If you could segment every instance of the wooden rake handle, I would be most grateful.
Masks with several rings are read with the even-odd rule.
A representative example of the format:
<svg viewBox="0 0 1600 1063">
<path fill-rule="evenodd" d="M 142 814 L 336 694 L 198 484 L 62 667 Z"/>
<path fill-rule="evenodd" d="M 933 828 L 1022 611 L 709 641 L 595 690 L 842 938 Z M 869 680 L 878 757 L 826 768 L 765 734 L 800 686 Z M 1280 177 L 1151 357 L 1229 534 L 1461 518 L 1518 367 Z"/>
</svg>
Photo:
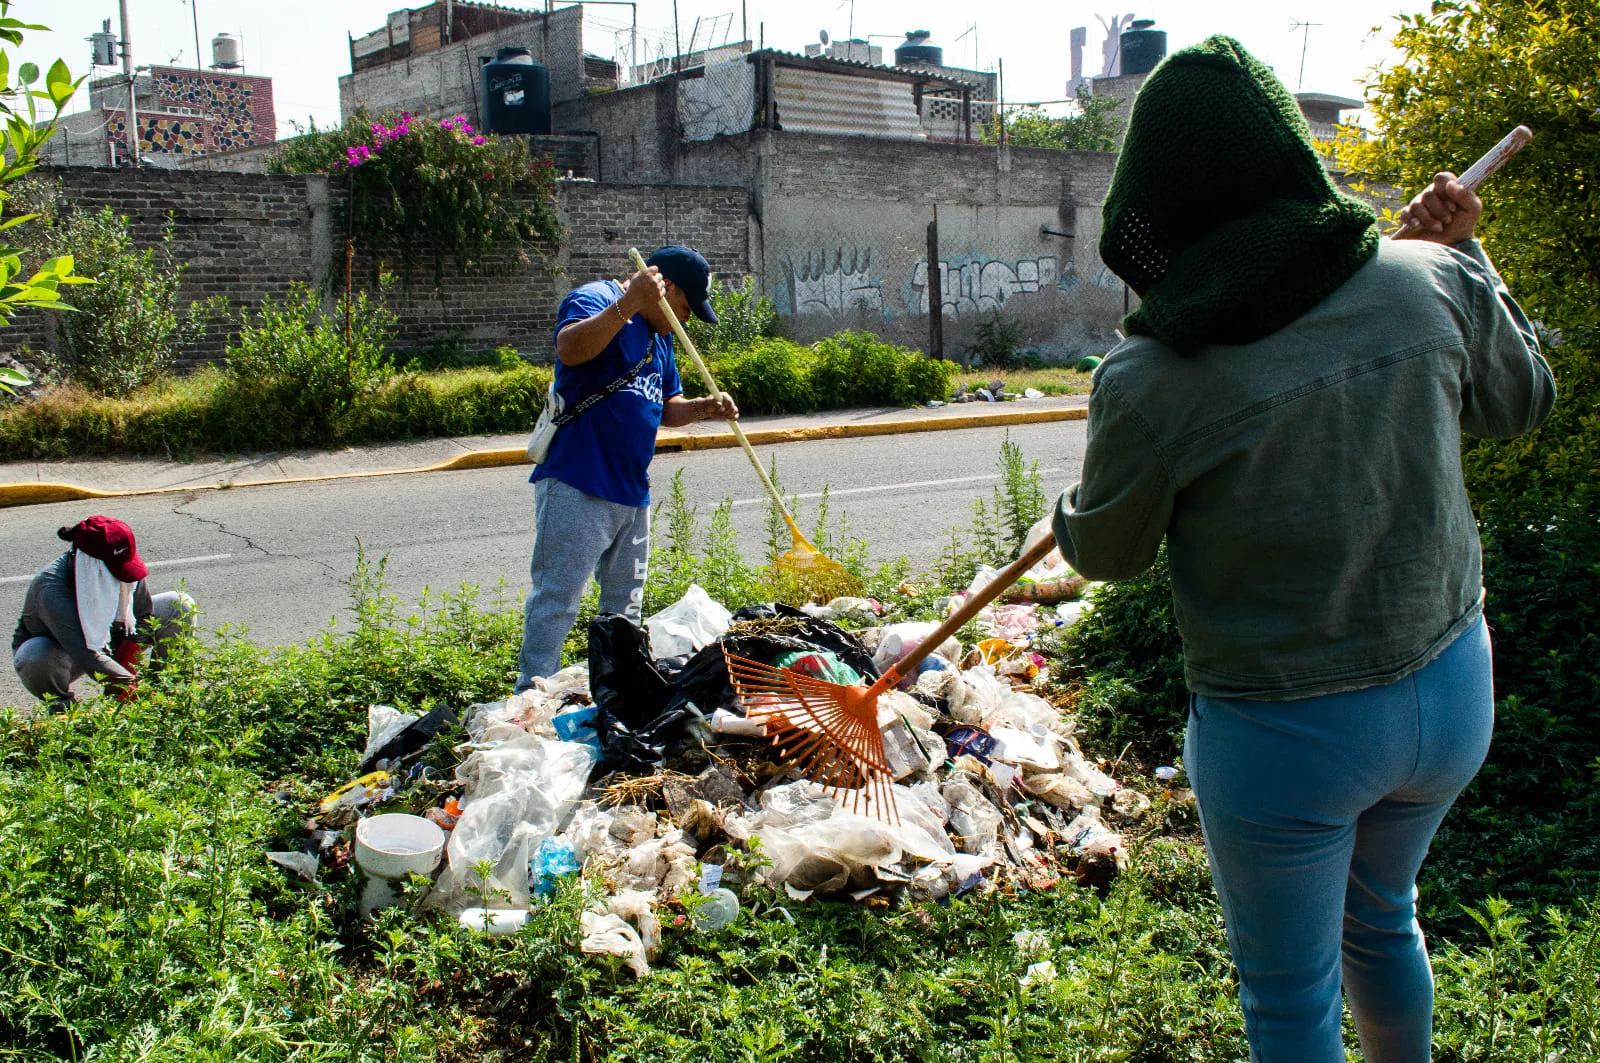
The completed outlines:
<svg viewBox="0 0 1600 1063">
<path fill-rule="evenodd" d="M 659 306 L 670 325 L 677 340 L 689 354 L 703 382 L 713 397 L 719 397 L 721 392 L 705 364 L 695 345 L 665 298 L 660 298 Z M 799 534 L 794 521 L 778 492 L 737 422 L 733 420 L 726 420 L 727 424 L 754 467 L 765 488 L 783 516 L 786 523 L 794 534 Z M 629 253 L 636 271 L 640 273 L 646 272 L 648 267 L 638 248 L 630 248 Z"/>
<path fill-rule="evenodd" d="M 863 697 L 871 698 L 898 683 L 950 636 L 956 633 L 1057 546 L 1052 535 L 1047 537 L 1025 551 L 981 590 L 970 596 L 962 606 L 906 656 L 887 670 L 867 691 Z"/>
<path fill-rule="evenodd" d="M 1475 191 L 1488 177 L 1492 175 L 1533 139 L 1532 131 L 1526 125 L 1519 125 L 1510 132 L 1459 176 L 1458 181 L 1470 191 Z M 1418 230 L 1415 226 L 1407 225 L 1396 230 L 1389 238 L 1399 239 Z"/>
</svg>

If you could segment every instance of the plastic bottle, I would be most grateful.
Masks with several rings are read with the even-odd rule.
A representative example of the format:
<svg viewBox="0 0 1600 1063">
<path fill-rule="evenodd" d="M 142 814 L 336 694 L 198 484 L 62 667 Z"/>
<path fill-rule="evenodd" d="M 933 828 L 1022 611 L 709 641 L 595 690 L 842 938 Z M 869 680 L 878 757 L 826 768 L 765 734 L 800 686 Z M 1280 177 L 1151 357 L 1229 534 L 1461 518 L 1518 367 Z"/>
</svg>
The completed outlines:
<svg viewBox="0 0 1600 1063">
<path fill-rule="evenodd" d="M 740 908 L 739 898 L 733 891 L 724 887 L 718 887 L 708 892 L 696 913 L 697 924 L 704 929 L 712 931 L 719 930 L 732 922 L 737 918 Z"/>
</svg>

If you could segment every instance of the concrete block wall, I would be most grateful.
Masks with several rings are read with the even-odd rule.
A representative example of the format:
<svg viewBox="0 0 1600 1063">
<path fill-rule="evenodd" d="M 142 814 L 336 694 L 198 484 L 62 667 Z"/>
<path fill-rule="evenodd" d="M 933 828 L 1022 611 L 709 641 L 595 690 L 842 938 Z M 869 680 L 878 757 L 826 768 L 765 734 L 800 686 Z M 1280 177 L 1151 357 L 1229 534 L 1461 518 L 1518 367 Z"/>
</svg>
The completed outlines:
<svg viewBox="0 0 1600 1063">
<path fill-rule="evenodd" d="M 400 59 L 386 65 L 339 77 L 341 117 L 346 121 L 360 105 L 375 113 L 389 110 L 441 115 L 466 114 L 476 126 L 482 122 L 480 56 L 493 57 L 500 47 L 526 47 L 534 59 L 549 68 L 551 97 L 553 105 L 584 96 L 583 75 L 582 8 L 576 5 L 556 10 L 547 17 L 538 13 L 526 21 L 457 41 L 429 52 Z"/>
<path fill-rule="evenodd" d="M 1100 213 L 1115 159 L 1106 153 L 1011 149 L 929 142 L 772 133 L 748 139 L 740 152 L 730 147 L 737 138 L 689 148 L 678 171 L 699 182 L 713 183 L 712 171 L 742 168 L 752 175 L 752 207 L 760 222 L 752 253 L 762 283 L 797 339 L 812 339 L 846 327 L 865 328 L 910 347 L 927 348 L 929 305 L 928 225 L 937 207 L 940 241 L 938 262 L 946 355 L 961 357 L 971 349 L 982 316 L 997 311 L 1022 330 L 1021 347 L 1061 360 L 1106 350 L 1122 314 L 1123 286 L 1097 259 Z"/>
<path fill-rule="evenodd" d="M 454 343 L 476 351 L 506 344 L 539 357 L 548 357 L 558 300 L 575 285 L 602 277 L 625 277 L 630 245 L 647 252 L 664 243 L 683 242 L 699 247 L 718 271 L 737 275 L 749 272 L 747 196 L 742 189 L 600 185 L 584 179 L 557 183 L 558 212 L 568 231 L 567 240 L 544 259 L 534 253 L 526 263 L 464 277 L 450 263 L 436 285 L 430 264 L 419 264 L 410 286 L 392 289 L 389 304 L 401 320 L 398 346 L 412 348 Z M 58 180 L 65 209 L 111 209 L 128 218 L 137 244 L 154 247 L 162 241 L 170 211 L 174 226 L 172 257 L 188 264 L 179 294 L 183 303 L 220 295 L 228 303 L 229 319 L 216 321 L 188 360 L 190 365 L 220 358 L 243 313 L 286 293 L 295 281 L 319 285 L 342 282 L 344 231 L 339 222 L 342 190 L 322 175 L 268 175 L 203 171 L 75 169 L 40 171 L 46 179 Z M 25 313 L 0 335 L 0 350 L 13 351 L 25 344 L 39 351 L 54 348 L 52 314 Z M 358 286 L 366 286 L 376 270 L 359 254 L 352 273 Z"/>
</svg>

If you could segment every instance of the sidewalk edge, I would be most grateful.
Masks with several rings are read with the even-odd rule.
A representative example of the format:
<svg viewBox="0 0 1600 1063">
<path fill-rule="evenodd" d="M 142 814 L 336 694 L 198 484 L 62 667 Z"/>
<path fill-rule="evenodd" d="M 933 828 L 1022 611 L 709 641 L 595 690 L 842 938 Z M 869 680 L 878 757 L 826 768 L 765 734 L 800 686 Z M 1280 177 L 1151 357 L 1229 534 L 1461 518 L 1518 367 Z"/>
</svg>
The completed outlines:
<svg viewBox="0 0 1600 1063">
<path fill-rule="evenodd" d="M 428 466 L 242 481 L 237 480 L 129 490 L 106 490 L 65 483 L 31 482 L 0 484 L 0 508 L 56 503 L 96 498 L 134 497 L 387 476 L 512 466 L 530 463 L 523 448 L 503 448 L 467 452 Z M 746 437 L 752 446 L 784 443 L 1080 420 L 1087 418 L 1086 406 L 1043 410 L 1019 410 L 925 419 L 834 424 L 748 431 Z M 699 434 L 664 428 L 657 434 L 656 453 L 722 449 L 739 445 L 732 431 Z"/>
</svg>

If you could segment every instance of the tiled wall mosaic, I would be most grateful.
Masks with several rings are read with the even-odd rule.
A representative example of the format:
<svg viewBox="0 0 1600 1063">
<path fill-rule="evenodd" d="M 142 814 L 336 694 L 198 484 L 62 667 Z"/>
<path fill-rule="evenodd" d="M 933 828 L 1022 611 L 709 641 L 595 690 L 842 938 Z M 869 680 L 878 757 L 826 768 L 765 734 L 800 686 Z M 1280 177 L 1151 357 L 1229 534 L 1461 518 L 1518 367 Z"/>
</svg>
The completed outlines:
<svg viewBox="0 0 1600 1063">
<path fill-rule="evenodd" d="M 242 148 L 275 140 L 276 128 L 269 79 L 173 68 L 156 68 L 150 77 L 154 99 L 148 115 L 141 110 L 139 121 L 140 151 L 153 154 L 202 154 Z M 107 134 L 120 155 L 126 142 L 125 116 L 119 114 L 107 125 Z"/>
</svg>

